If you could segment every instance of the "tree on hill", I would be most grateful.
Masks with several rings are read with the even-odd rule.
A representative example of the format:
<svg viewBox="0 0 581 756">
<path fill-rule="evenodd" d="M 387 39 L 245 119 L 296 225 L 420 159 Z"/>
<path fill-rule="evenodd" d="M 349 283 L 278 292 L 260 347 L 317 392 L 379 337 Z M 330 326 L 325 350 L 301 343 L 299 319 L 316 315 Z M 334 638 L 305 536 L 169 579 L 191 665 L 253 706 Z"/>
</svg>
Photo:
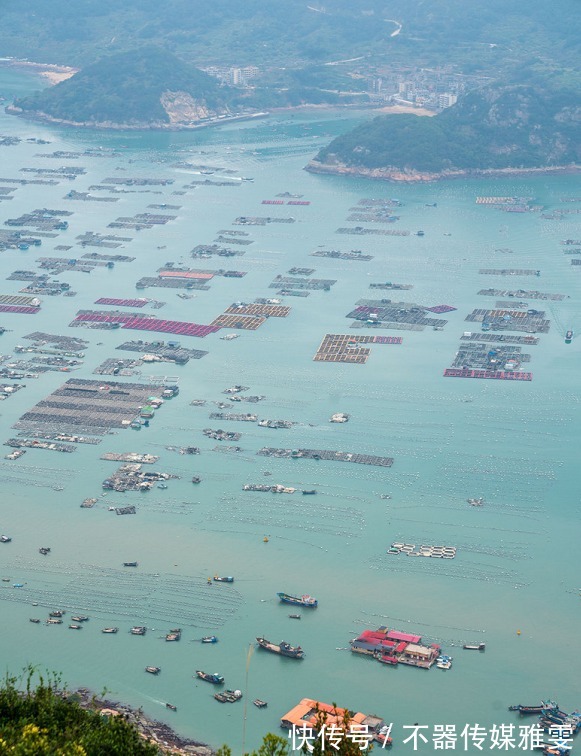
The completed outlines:
<svg viewBox="0 0 581 756">
<path fill-rule="evenodd" d="M 105 718 L 97 712 L 84 709 L 70 696 L 62 692 L 60 681 L 55 675 L 39 676 L 35 685 L 36 672 L 30 667 L 22 678 L 7 677 L 0 688 L 0 755 L 13 756 L 129 756 L 159 756 L 160 752 L 156 746 L 145 741 L 134 727 L 119 716 Z"/>
</svg>

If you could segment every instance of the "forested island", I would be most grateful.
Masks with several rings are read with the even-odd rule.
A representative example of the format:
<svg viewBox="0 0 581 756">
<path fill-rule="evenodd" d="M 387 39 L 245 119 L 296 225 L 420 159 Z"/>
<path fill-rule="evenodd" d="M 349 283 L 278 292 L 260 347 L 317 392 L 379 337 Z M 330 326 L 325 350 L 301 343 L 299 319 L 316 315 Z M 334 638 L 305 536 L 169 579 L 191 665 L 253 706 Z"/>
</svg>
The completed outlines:
<svg viewBox="0 0 581 756">
<path fill-rule="evenodd" d="M 495 84 L 467 94 L 455 105 L 430 118 L 422 118 L 412 115 L 394 115 L 380 116 L 337 138 L 308 164 L 307 170 L 319 173 L 336 173 L 405 181 L 424 181 L 473 174 L 497 172 L 576 170 L 581 164 L 579 134 L 581 111 L 576 94 L 576 83 L 562 73 L 528 71 L 521 75 L 522 83 L 501 85 Z"/>
<path fill-rule="evenodd" d="M 172 128 L 198 125 L 220 119 L 250 116 L 254 112 L 252 108 L 243 108 L 235 102 L 236 93 L 219 83 L 216 79 L 160 48 L 150 46 L 137 50 L 107 57 L 83 69 L 70 78 L 31 96 L 17 100 L 8 108 L 8 112 L 70 125 L 112 128 Z"/>
</svg>

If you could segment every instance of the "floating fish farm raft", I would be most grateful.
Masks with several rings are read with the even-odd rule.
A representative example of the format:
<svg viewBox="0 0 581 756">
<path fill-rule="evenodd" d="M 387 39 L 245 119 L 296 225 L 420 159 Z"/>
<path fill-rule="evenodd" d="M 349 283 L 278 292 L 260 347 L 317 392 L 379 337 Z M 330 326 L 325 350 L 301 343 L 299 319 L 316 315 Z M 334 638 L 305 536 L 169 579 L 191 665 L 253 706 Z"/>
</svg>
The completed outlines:
<svg viewBox="0 0 581 756">
<path fill-rule="evenodd" d="M 444 377 L 450 377 L 467 378 L 490 379 L 524 381 L 532 381 L 532 373 L 528 372 L 495 371 L 485 370 L 467 370 L 463 369 L 449 368 L 444 371 Z"/>
<path fill-rule="evenodd" d="M 533 269 L 480 269 L 478 274 L 489 275 L 518 276 L 539 276 L 541 271 Z"/>
<path fill-rule="evenodd" d="M 386 328 L 406 324 L 420 327 L 416 330 L 423 330 L 425 326 L 442 327 L 448 322 L 446 320 L 430 318 L 425 318 L 426 308 L 413 303 L 397 302 L 391 302 L 387 300 L 364 300 L 359 302 L 357 307 L 345 316 L 370 325 L 375 325 Z"/>
<path fill-rule="evenodd" d="M 257 455 L 269 457 L 300 459 L 298 458 L 317 460 L 348 462 L 375 466 L 390 467 L 393 465 L 394 459 L 390 457 L 384 457 L 373 455 L 369 455 L 354 453 L 341 452 L 326 450 L 300 449 L 296 450 L 265 447 L 257 451 Z"/>
<path fill-rule="evenodd" d="M 311 253 L 311 256 L 345 260 L 371 261 L 373 259 L 372 255 L 363 254 L 361 250 L 352 250 L 348 252 L 342 252 L 338 250 L 317 250 Z"/>
<path fill-rule="evenodd" d="M 210 325 L 216 328 L 224 328 L 248 330 L 256 330 L 266 321 L 266 317 L 258 316 L 250 316 L 226 314 L 222 314 L 215 319 Z"/>
<path fill-rule="evenodd" d="M 145 298 L 135 299 L 128 299 L 106 298 L 101 298 L 97 300 L 96 299 L 95 304 L 104 305 L 123 306 L 141 308 L 148 304 L 149 300 Z"/>
<path fill-rule="evenodd" d="M 174 362 L 181 364 L 186 364 L 191 359 L 199 359 L 208 354 L 208 351 L 190 349 L 184 348 L 176 345 L 172 346 L 161 341 L 149 342 L 139 340 L 126 342 L 115 348 L 119 350 L 138 352 L 143 354 L 154 355 L 165 361 Z"/>
<path fill-rule="evenodd" d="M 550 328 L 550 321 L 544 318 L 545 311 L 536 311 L 525 312 L 517 310 L 506 310 L 502 309 L 496 310 L 476 309 L 464 319 L 469 322 L 477 322 L 482 323 L 483 330 L 499 330 L 522 331 L 533 333 L 548 333 Z"/>
<path fill-rule="evenodd" d="M 277 275 L 269 286 L 269 288 L 286 289 L 284 290 L 295 289 L 322 290 L 328 290 L 337 282 L 336 280 L 318 279 L 307 278 L 303 279 L 279 275 Z"/>
<path fill-rule="evenodd" d="M 338 362 L 360 364 L 365 364 L 372 350 L 360 345 L 369 344 L 402 344 L 402 337 L 364 336 L 333 334 L 326 334 L 318 348 L 313 360 L 323 362 Z"/>
<path fill-rule="evenodd" d="M 358 227 L 344 227 L 336 229 L 336 233 L 348 235 L 374 235 L 397 236 L 410 236 L 410 230 L 380 229 L 369 229 L 357 226 Z"/>
<path fill-rule="evenodd" d="M 532 336 L 516 336 L 504 334 L 498 334 L 465 332 L 461 338 L 462 340 L 479 341 L 490 343 L 500 342 L 501 343 L 516 344 L 537 345 L 540 340 L 538 337 Z"/>
<path fill-rule="evenodd" d="M 82 351 L 87 348 L 89 342 L 69 336 L 64 336 L 46 333 L 44 332 L 34 332 L 22 337 L 22 338 L 36 342 L 42 342 L 45 344 L 50 344 L 58 348 L 73 351 Z"/>
<path fill-rule="evenodd" d="M 257 316 L 278 317 L 286 317 L 290 314 L 291 308 L 286 306 L 271 304 L 246 304 L 242 305 L 232 305 L 226 309 L 225 314 L 228 313 Z"/>
<path fill-rule="evenodd" d="M 491 288 L 489 289 L 483 289 L 478 292 L 479 295 L 490 296 L 498 296 L 522 298 L 541 300 L 547 300 L 560 301 L 566 298 L 566 295 L 560 294 L 552 294 L 535 291 L 527 291 L 520 289 L 515 291 L 495 289 Z"/>
<path fill-rule="evenodd" d="M 203 338 L 209 334 L 215 332 L 220 329 L 214 325 L 201 325 L 193 323 L 158 319 L 153 316 L 137 316 L 133 313 L 126 313 L 114 312 L 108 313 L 96 311 L 83 310 L 78 312 L 75 318 L 69 325 L 73 328 L 87 324 L 103 324 L 106 328 L 114 326 L 121 327 L 125 329 L 142 330 L 192 336 Z"/>
<path fill-rule="evenodd" d="M 90 428 L 92 433 L 103 435 L 113 428 L 126 428 L 139 415 L 140 407 L 146 405 L 149 398 L 159 392 L 159 386 L 144 384 L 118 383 L 81 379 L 70 379 L 23 415 L 13 427 L 19 430 L 56 430 L 63 431 L 70 428 L 77 432 L 81 428 Z"/>
</svg>

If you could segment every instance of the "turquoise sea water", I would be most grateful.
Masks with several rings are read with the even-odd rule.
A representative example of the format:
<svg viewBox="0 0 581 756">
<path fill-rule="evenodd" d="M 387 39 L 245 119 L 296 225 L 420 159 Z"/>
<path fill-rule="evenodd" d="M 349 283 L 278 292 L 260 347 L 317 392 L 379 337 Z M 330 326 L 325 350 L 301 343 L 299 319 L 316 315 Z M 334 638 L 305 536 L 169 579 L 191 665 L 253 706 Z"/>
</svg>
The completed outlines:
<svg viewBox="0 0 581 756">
<path fill-rule="evenodd" d="M 40 315 L 0 314 L 0 353 L 7 355 L 32 330 L 77 336 L 91 341 L 83 367 L 71 376 L 47 373 L 0 406 L 2 441 L 20 415 L 70 377 L 88 377 L 106 357 L 132 355 L 114 350 L 125 338 L 151 338 L 147 333 L 67 328 L 78 309 L 92 309 L 96 298 L 146 296 L 167 302 L 157 317 L 208 323 L 234 301 L 276 296 L 267 284 L 293 266 L 316 268 L 315 277 L 338 279 L 330 291 L 283 299 L 293 311 L 231 341 L 177 337 L 184 346 L 208 350 L 208 356 L 184 366 L 143 366 L 141 377 L 179 375 L 180 396 L 163 406 L 148 429 L 106 436 L 99 446 L 79 445 L 71 456 L 31 450 L 17 462 L 0 460 L 1 492 L 0 531 L 12 535 L 12 544 L 0 544 L 0 573 L 12 581 L 1 585 L 1 666 L 15 673 L 28 663 L 60 672 L 67 684 L 101 690 L 173 725 L 180 733 L 217 746 L 228 741 L 237 753 L 257 745 L 266 731 L 278 731 L 279 717 L 306 696 L 386 717 L 400 751 L 403 725 L 517 723 L 507 706 L 552 697 L 567 711 L 579 706 L 578 486 L 580 340 L 564 345 L 566 329 L 581 333 L 580 272 L 558 241 L 581 236 L 577 214 L 550 221 L 539 213 L 509 214 L 474 204 L 478 195 L 529 196 L 549 210 L 578 207 L 561 199 L 581 195 L 578 176 L 459 181 L 427 186 L 406 186 L 309 174 L 301 170 L 320 146 L 369 115 L 319 112 L 272 116 L 262 121 L 190 133 L 110 133 L 58 129 L 0 114 L 0 134 L 48 139 L 52 144 L 0 147 L 1 178 L 32 178 L 22 167 L 82 165 L 88 174 L 54 187 L 21 186 L 0 207 L 0 222 L 39 207 L 72 209 L 68 230 L 38 249 L 0 253 L 0 294 L 17 293 L 24 283 L 4 280 L 14 270 L 35 268 L 35 260 L 88 230 L 103 233 L 114 218 L 148 211 L 148 204 L 181 204 L 176 221 L 144 232 L 111 231 L 134 239 L 116 252 L 137 257 L 110 270 L 60 274 L 79 294 L 73 298 L 44 297 Z M 530 348 L 532 383 L 444 379 L 465 330 L 479 330 L 463 320 L 469 312 L 496 300 L 476 294 L 487 287 L 566 293 L 563 302 L 529 302 L 552 320 L 551 332 Z M 383 297 L 429 305 L 455 305 L 443 332 L 380 331 L 404 337 L 402 346 L 374 345 L 367 365 L 314 363 L 312 358 L 325 333 L 353 333 L 345 316 L 358 299 Z M 348 652 L 348 641 L 365 628 L 385 624 L 439 642 L 455 659 L 451 671 L 389 668 Z M 182 476 L 165 490 L 107 495 L 90 511 L 78 508 L 84 497 L 101 495 L 101 483 L 115 465 L 98 459 L 104 451 L 159 453 L 157 468 Z M 352 207 L 363 197 L 400 198 L 398 229 L 425 230 L 424 237 L 337 236 Z M 135 290 L 135 282 L 171 259 L 198 268 L 247 270 L 244 279 L 217 278 L 190 300 L 179 299 L 173 289 Z M 196 244 L 209 244 L 240 215 L 295 216 L 296 223 L 246 228 L 254 242 L 241 257 L 191 261 L 188 253 Z M 265 445 L 330 449 L 394 456 L 393 468 L 258 457 L 255 452 Z M 207 419 L 223 389 L 241 383 L 266 399 L 258 405 L 234 404 L 232 411 L 297 422 L 289 431 Z M 117 204 L 63 200 L 68 190 L 84 191 L 109 176 L 171 178 L 174 185 L 122 195 Z M 255 180 L 234 188 L 208 186 L 173 195 L 198 175 L 176 163 L 208 164 Z M 395 541 L 457 546 L 457 558 L 447 561 L 387 556 L 386 549 Z M 27 622 L 55 605 L 91 615 L 82 633 Z M 307 657 L 300 663 L 249 650 L 256 635 L 302 645 Z M 197 668 L 225 675 L 227 686 L 246 693 L 242 703 L 220 707 L 209 684 L 191 678 Z M 217 453 L 200 431 L 207 426 L 242 432 L 242 454 Z M 293 622 L 275 592 L 312 593 L 320 606 Z M 243 492 L 242 484 L 269 482 L 319 490 L 316 497 Z M 375 257 L 370 263 L 310 257 L 318 246 L 347 250 L 358 247 Z M 119 150 L 113 158 L 47 159 L 44 154 L 99 146 Z M 0 93 L 8 98 L 37 87 L 35 79 L 2 71 Z M 540 278 L 479 276 L 479 268 L 540 268 Z M 311 206 L 264 206 L 260 202 L 284 191 L 303 195 Z M 410 292 L 373 292 L 368 283 L 386 281 L 414 284 Z M 197 445 L 203 452 L 193 458 L 165 450 L 166 445 Z M 138 505 L 136 517 L 116 517 L 110 503 Z M 182 642 L 168 645 L 159 638 L 176 625 L 184 629 Z M 234 585 L 205 585 L 215 572 L 236 576 Z M 464 652 L 463 642 L 487 642 L 486 654 Z M 134 623 L 154 628 L 143 639 L 126 633 Z M 191 641 L 212 631 L 220 637 L 215 647 Z M 329 424 L 333 412 L 350 413 L 347 425 Z M 163 668 L 158 678 L 143 673 L 145 664 Z M 485 507 L 469 507 L 466 498 L 484 496 Z M 122 561 L 138 560 L 138 571 L 122 570 Z M 101 635 L 100 628 L 119 625 L 117 636 Z M 267 710 L 250 705 L 255 696 L 269 701 Z M 53 548 L 49 558 L 37 553 L 42 544 Z M 190 407 L 193 398 L 207 399 L 206 407 Z M 199 487 L 189 483 L 194 472 L 204 479 Z M 178 706 L 176 714 L 165 709 L 166 700 Z"/>
</svg>

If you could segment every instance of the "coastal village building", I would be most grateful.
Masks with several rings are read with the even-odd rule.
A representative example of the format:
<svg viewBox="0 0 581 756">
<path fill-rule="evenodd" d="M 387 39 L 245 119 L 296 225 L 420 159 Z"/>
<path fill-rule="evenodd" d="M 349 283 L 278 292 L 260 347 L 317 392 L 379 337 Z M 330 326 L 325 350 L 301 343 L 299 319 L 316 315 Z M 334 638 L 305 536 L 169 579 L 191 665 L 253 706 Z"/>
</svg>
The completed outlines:
<svg viewBox="0 0 581 756">
<path fill-rule="evenodd" d="M 379 717 L 358 712 L 354 712 L 308 698 L 303 698 L 300 702 L 282 717 L 280 724 L 281 728 L 289 730 L 300 730 L 309 729 L 317 733 L 317 727 L 323 715 L 326 729 L 334 727 L 338 730 L 343 730 L 346 726 L 348 731 L 356 732 L 365 732 L 369 734 L 369 740 L 375 740 L 383 744 L 384 737 L 389 745 L 392 739 L 384 735 L 387 729 L 385 721 Z"/>
</svg>

